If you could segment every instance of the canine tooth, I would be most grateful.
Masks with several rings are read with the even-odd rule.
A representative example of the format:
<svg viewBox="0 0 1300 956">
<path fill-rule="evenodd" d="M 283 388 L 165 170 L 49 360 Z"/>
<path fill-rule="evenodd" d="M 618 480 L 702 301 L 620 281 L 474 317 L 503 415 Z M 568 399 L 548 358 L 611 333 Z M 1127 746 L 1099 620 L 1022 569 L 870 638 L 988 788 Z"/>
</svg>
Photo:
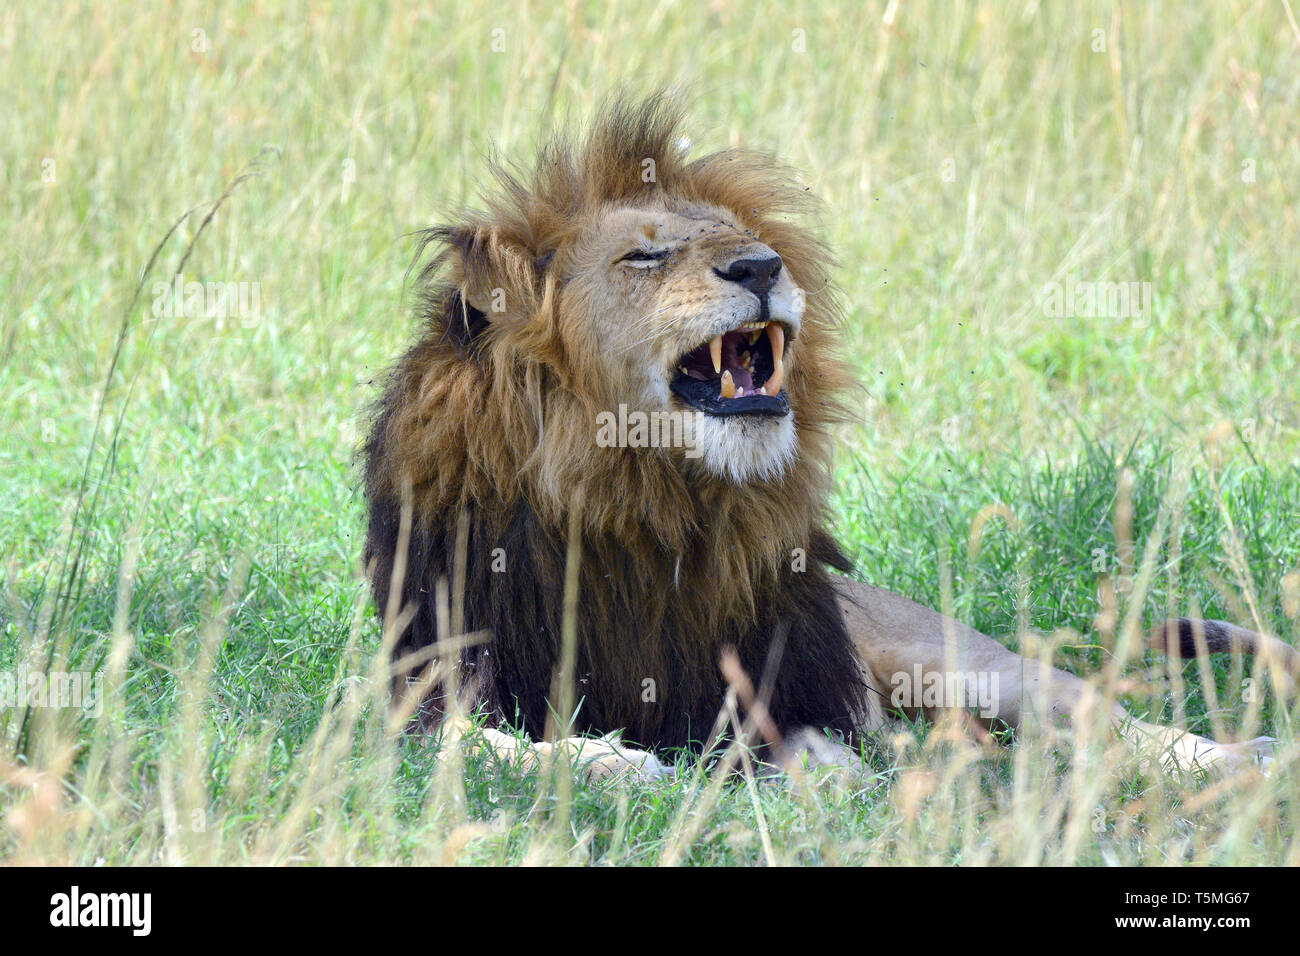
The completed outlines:
<svg viewBox="0 0 1300 956">
<path fill-rule="evenodd" d="M 768 380 L 764 385 L 762 391 L 767 395 L 773 397 L 777 396 L 783 384 L 784 369 L 782 359 L 777 358 L 775 362 L 774 371 Z"/>
<path fill-rule="evenodd" d="M 711 339 L 709 345 L 712 362 L 715 373 L 721 372 L 722 335 L 718 335 Z"/>
<path fill-rule="evenodd" d="M 774 361 L 779 368 L 783 356 L 785 337 L 784 328 L 780 323 L 772 322 L 767 325 L 767 332 L 771 345 Z"/>
<path fill-rule="evenodd" d="M 735 397 L 737 391 L 730 369 L 722 373 L 721 384 L 721 398 L 728 399 Z"/>
</svg>

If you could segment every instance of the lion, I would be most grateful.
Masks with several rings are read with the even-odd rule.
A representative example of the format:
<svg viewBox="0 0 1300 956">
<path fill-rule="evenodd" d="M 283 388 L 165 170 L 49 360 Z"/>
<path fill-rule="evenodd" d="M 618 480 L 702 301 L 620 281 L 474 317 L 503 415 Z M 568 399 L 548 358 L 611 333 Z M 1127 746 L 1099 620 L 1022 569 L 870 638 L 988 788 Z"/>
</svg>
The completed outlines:
<svg viewBox="0 0 1300 956">
<path fill-rule="evenodd" d="M 902 715 L 936 717 L 952 701 L 896 700 L 898 675 L 991 674 L 997 698 L 971 718 L 1018 727 L 1035 706 L 1067 722 L 1098 697 L 1082 678 L 1020 658 L 991 638 L 900 596 L 848 578 L 853 566 L 828 525 L 833 429 L 846 415 L 842 399 L 854 381 L 836 347 L 843 312 L 831 278 L 830 253 L 805 224 L 815 204 L 792 170 L 765 155 L 736 148 L 688 160 L 677 100 L 659 95 L 607 104 L 584 140 L 558 137 L 543 149 L 531 173 L 499 169 L 484 210 L 423 233 L 436 252 L 418 275 L 422 335 L 391 370 L 363 450 L 368 518 L 364 560 L 399 671 L 399 690 L 441 661 L 447 678 L 419 683 L 422 724 L 430 730 L 450 711 L 456 687 L 497 726 L 520 730 L 540 754 L 557 704 L 552 678 L 564 663 L 566 572 L 574 568 L 577 600 L 571 602 L 573 731 L 564 746 L 596 755 L 597 775 L 625 768 L 646 779 L 673 772 L 665 753 L 707 746 L 730 683 L 719 667 L 725 654 L 760 686 L 765 719 L 784 744 L 784 758 L 847 765 L 855 743 Z M 1154 739 L 1172 763 L 1235 766 L 1269 759 L 1271 738 L 1228 744 L 1134 719 L 1115 704 L 1113 721 L 1119 734 Z M 1270 654 L 1296 672 L 1296 653 L 1283 643 L 1223 622 L 1182 620 L 1157 630 L 1154 640 L 1185 655 L 1233 649 Z M 489 730 L 495 745 L 509 751 L 520 738 Z M 453 612 L 440 611 L 438 595 L 451 591 Z"/>
</svg>

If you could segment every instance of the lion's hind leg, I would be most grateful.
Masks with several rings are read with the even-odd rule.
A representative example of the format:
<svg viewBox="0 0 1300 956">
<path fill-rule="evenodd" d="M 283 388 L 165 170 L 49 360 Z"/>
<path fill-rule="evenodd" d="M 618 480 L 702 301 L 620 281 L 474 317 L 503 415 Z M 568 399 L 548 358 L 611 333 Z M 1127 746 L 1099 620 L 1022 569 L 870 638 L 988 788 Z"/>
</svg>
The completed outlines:
<svg viewBox="0 0 1300 956">
<path fill-rule="evenodd" d="M 856 582 L 841 581 L 844 611 L 849 630 L 876 692 L 884 698 L 918 684 L 913 676 L 976 674 L 992 692 L 988 704 L 978 715 L 987 727 L 986 715 L 1019 730 L 1029 721 L 1048 726 L 1073 726 L 1077 731 L 1094 723 L 1111 726 L 1125 741 L 1156 758 L 1165 769 L 1233 771 L 1253 766 L 1266 769 L 1274 756 L 1275 741 L 1267 736 L 1234 743 L 1218 742 L 1178 728 L 1157 725 L 1132 717 L 1120 703 L 1110 702 L 1104 714 L 1096 708 L 1104 705 L 1102 691 L 1079 677 L 1051 666 L 1049 662 L 1020 656 L 989 637 L 897 595 Z M 1148 641 L 1155 648 L 1184 658 L 1218 652 L 1248 653 L 1263 659 L 1268 670 L 1284 683 L 1300 676 L 1300 654 L 1284 642 L 1220 621 L 1178 620 L 1157 628 Z M 902 710 L 936 720 L 946 708 L 922 706 L 903 693 Z"/>
<path fill-rule="evenodd" d="M 1153 630 L 1147 638 L 1148 645 L 1177 659 L 1201 657 L 1211 653 L 1247 654 L 1259 658 L 1280 689 L 1293 689 L 1295 680 L 1300 674 L 1300 653 L 1278 638 L 1262 634 L 1219 620 L 1178 619 L 1169 621 Z M 1189 732 L 1130 719 L 1130 733 L 1153 743 L 1163 755 L 1162 761 L 1166 768 L 1215 768 L 1232 770 L 1253 766 L 1267 771 L 1272 761 L 1278 740 L 1263 735 L 1250 740 L 1227 743 L 1215 741 Z"/>
<path fill-rule="evenodd" d="M 1134 718 L 1120 708 L 1114 718 L 1119 735 L 1133 744 L 1138 751 L 1153 753 L 1167 772 L 1223 771 L 1234 772 L 1252 766 L 1266 772 L 1272 762 L 1275 747 L 1278 742 L 1275 738 L 1263 736 L 1246 741 L 1224 743 L 1173 727 L 1154 724 Z"/>
</svg>

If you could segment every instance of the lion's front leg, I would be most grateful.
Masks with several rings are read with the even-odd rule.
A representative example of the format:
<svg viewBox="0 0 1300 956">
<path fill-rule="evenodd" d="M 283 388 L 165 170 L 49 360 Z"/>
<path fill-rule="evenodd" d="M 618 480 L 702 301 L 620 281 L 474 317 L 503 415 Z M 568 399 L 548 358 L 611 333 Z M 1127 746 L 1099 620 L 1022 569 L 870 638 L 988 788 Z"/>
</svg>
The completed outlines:
<svg viewBox="0 0 1300 956">
<path fill-rule="evenodd" d="M 517 760 L 527 770 L 548 768 L 558 752 L 563 753 L 582 778 L 591 783 L 624 782 L 644 783 L 671 779 L 676 775 L 673 766 L 659 760 L 654 754 L 625 746 L 614 732 L 598 738 L 573 736 L 554 742 L 532 742 L 492 728 L 480 730 L 483 742 L 495 755 L 504 760 Z"/>
</svg>

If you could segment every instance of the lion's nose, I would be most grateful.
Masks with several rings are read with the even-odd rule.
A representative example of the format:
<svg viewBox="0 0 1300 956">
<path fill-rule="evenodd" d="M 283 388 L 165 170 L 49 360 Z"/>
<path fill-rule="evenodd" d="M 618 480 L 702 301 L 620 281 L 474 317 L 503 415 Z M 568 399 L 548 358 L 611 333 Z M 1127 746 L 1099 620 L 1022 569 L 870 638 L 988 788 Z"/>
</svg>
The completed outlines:
<svg viewBox="0 0 1300 956">
<path fill-rule="evenodd" d="M 733 260 L 725 269 L 714 269 L 715 273 L 722 279 L 736 283 L 760 297 L 766 296 L 776 282 L 782 267 L 782 258 L 778 255 L 774 254 L 769 257 L 756 257 Z"/>
</svg>

